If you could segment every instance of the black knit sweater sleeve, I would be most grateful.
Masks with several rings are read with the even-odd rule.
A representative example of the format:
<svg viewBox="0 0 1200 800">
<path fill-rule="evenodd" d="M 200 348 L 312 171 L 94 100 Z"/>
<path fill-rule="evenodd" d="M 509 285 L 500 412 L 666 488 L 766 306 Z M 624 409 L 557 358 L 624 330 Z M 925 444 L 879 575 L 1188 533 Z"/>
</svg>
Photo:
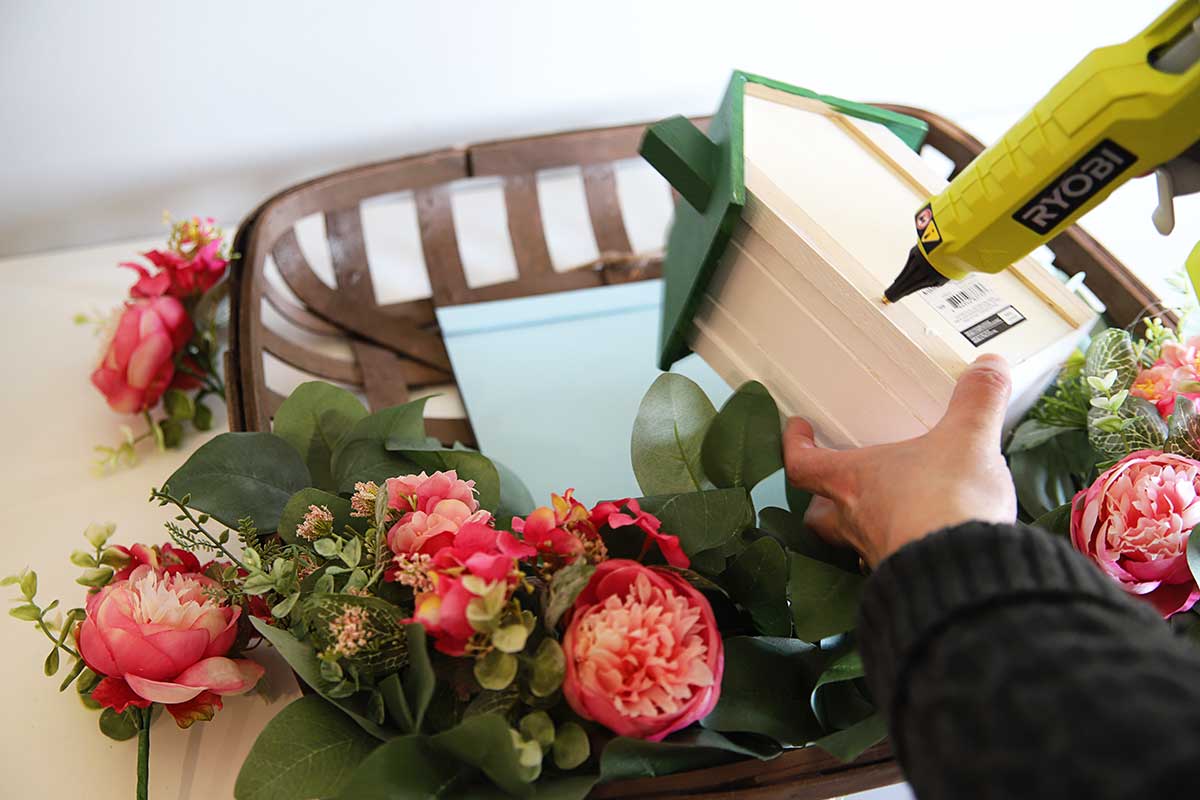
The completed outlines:
<svg viewBox="0 0 1200 800">
<path fill-rule="evenodd" d="M 1200 797 L 1200 648 L 1175 636 L 1148 605 L 1129 597 L 1065 542 L 1032 528 L 971 523 L 939 532 L 908 545 L 884 561 L 868 583 L 863 600 L 859 634 L 869 684 L 877 704 L 888 713 L 891 741 L 908 779 L 920 800 L 944 798 L 1149 798 Z"/>
</svg>

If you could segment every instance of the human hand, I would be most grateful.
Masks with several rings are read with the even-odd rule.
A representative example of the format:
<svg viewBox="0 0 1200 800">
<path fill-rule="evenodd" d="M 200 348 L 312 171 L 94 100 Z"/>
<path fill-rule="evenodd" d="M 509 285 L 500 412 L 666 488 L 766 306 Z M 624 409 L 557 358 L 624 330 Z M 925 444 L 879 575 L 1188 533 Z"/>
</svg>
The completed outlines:
<svg viewBox="0 0 1200 800">
<path fill-rule="evenodd" d="M 972 520 L 1012 523 L 1016 515 L 1016 501 L 1012 478 L 1000 450 L 1001 430 L 1012 385 L 1007 364 L 1001 356 L 983 355 L 961 375 L 944 418 L 926 434 L 904 442 L 845 451 L 825 450 L 814 443 L 812 426 L 800 417 L 790 419 L 784 434 L 784 458 L 789 483 L 815 495 L 805 515 L 806 524 L 829 543 L 853 546 L 872 567 L 902 546 L 941 528 Z"/>
</svg>

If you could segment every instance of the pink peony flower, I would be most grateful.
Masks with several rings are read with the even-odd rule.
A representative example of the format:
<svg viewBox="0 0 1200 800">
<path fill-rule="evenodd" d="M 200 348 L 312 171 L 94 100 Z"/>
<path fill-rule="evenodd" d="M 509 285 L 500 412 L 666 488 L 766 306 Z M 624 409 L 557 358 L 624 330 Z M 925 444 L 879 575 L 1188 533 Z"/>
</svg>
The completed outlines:
<svg viewBox="0 0 1200 800">
<path fill-rule="evenodd" d="M 138 413 L 153 407 L 171 383 L 175 373 L 175 358 L 193 334 L 193 325 L 182 304 L 173 297 L 160 297 L 155 299 L 126 302 L 111 340 L 106 347 L 102 360 L 91 376 L 92 383 L 104 394 L 111 409 L 121 413 Z"/>
<path fill-rule="evenodd" d="M 142 254 L 158 271 L 153 274 L 138 262 L 122 262 L 121 266 L 135 270 L 140 276 L 129 293 L 136 298 L 152 298 L 167 295 L 178 298 L 187 298 L 207 292 L 225 275 L 229 262 L 222 254 L 223 234 L 211 218 L 204 219 L 194 218 L 173 225 L 169 249 L 148 251 Z"/>
<path fill-rule="evenodd" d="M 415 596 L 413 620 L 422 624 L 435 641 L 435 648 L 451 656 L 463 655 L 476 632 L 467 618 L 467 607 L 471 600 L 500 583 L 505 584 L 507 597 L 511 595 L 522 575 L 518 568 L 518 560 L 536 555 L 535 549 L 522 543 L 506 531 L 499 531 L 481 522 L 468 522 L 463 524 L 450 543 L 434 554 L 428 564 L 426 574 L 432 589 Z"/>
<path fill-rule="evenodd" d="M 1200 522 L 1200 462 L 1178 455 L 1143 450 L 1131 454 L 1100 475 L 1090 487 L 1078 493 L 1072 503 L 1071 537 L 1074 547 L 1094 561 L 1126 591 L 1150 601 L 1164 618 L 1189 609 L 1200 599 L 1200 591 L 1186 561 L 1186 548 L 1191 529 Z"/>
<path fill-rule="evenodd" d="M 387 539 L 390 548 L 398 557 L 416 554 L 433 555 L 453 542 L 460 529 L 468 523 L 487 525 L 491 520 L 490 512 L 480 509 L 474 493 L 474 482 L 459 479 L 454 470 L 444 472 L 424 473 L 387 479 L 389 508 L 402 512 L 402 517 L 388 530 Z"/>
<path fill-rule="evenodd" d="M 627 498 L 620 500 L 603 502 L 596 505 L 591 511 L 591 521 L 598 529 L 606 525 L 613 530 L 635 524 L 647 535 L 639 560 L 645 557 L 652 545 L 656 546 L 668 564 L 675 567 L 688 568 L 691 561 L 682 549 L 677 536 L 665 533 L 660 530 L 661 523 L 658 518 L 642 510 L 637 500 Z"/>
<path fill-rule="evenodd" d="M 212 705 L 219 705 L 219 696 L 243 693 L 254 687 L 265 671 L 254 660 L 225 658 L 236 637 L 240 608 L 222 605 L 204 592 L 216 582 L 197 573 L 167 572 L 142 563 L 124 580 L 112 583 L 87 598 L 87 618 L 81 623 L 77 637 L 80 653 L 89 668 L 106 677 L 92 697 L 120 712 L 130 704 L 144 707 L 155 701 L 166 705 L 184 728 L 196 718 L 211 717 Z"/>
<path fill-rule="evenodd" d="M 657 741 L 707 715 L 717 703 L 723 670 L 723 645 L 711 607 L 705 598 L 680 576 L 663 567 L 648 567 L 626 559 L 613 559 L 601 563 L 573 607 L 563 641 L 567 666 L 562 690 L 570 706 L 579 715 L 602 724 L 619 735 Z"/>
<path fill-rule="evenodd" d="M 514 516 L 512 523 L 513 532 L 521 534 L 525 542 L 536 549 L 554 567 L 570 564 L 581 555 L 596 564 L 606 558 L 606 549 L 587 507 L 573 497 L 573 489 L 567 489 L 563 495 L 552 494 L 552 507 L 539 507 L 523 519 Z"/>
</svg>

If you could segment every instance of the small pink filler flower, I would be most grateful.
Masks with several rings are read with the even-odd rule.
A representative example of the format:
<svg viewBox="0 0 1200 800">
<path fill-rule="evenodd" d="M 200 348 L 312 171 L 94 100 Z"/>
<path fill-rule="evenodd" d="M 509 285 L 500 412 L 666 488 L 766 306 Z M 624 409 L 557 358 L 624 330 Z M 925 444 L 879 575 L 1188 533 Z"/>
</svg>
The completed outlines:
<svg viewBox="0 0 1200 800">
<path fill-rule="evenodd" d="M 602 724 L 619 735 L 658 741 L 706 716 L 718 702 L 724 662 L 723 645 L 711 607 L 704 596 L 668 568 L 646 566 L 630 560 L 614 559 L 602 562 L 575 603 L 562 643 L 567 658 L 563 692 L 570 706 L 579 715 Z"/>
<path fill-rule="evenodd" d="M 1191 609 L 1200 597 L 1200 591 L 1187 563 L 1186 550 L 1190 532 L 1200 521 L 1200 462 L 1183 456 L 1144 449 L 1129 455 L 1099 476 L 1090 487 L 1078 493 L 1072 503 L 1071 538 L 1075 548 L 1093 560 L 1126 591 L 1150 601 L 1164 618 Z"/>
</svg>

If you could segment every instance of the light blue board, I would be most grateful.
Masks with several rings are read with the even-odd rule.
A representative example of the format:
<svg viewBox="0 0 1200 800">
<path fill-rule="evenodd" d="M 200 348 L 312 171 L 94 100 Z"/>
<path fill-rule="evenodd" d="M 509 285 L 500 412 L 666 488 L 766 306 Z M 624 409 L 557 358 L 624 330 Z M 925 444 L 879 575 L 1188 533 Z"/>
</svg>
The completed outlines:
<svg viewBox="0 0 1200 800">
<path fill-rule="evenodd" d="M 539 504 L 548 504 L 550 494 L 573 486 L 583 503 L 641 495 L 630 465 L 630 433 L 642 397 L 660 372 L 656 367 L 662 288 L 661 280 L 437 309 L 440 326 L 481 451 L 506 464 L 521 476 Z M 706 391 L 718 410 L 732 391 L 698 356 L 692 355 L 676 363 L 672 370 L 693 379 Z M 782 471 L 762 483 L 754 492 L 755 507 L 785 506 Z"/>
</svg>

